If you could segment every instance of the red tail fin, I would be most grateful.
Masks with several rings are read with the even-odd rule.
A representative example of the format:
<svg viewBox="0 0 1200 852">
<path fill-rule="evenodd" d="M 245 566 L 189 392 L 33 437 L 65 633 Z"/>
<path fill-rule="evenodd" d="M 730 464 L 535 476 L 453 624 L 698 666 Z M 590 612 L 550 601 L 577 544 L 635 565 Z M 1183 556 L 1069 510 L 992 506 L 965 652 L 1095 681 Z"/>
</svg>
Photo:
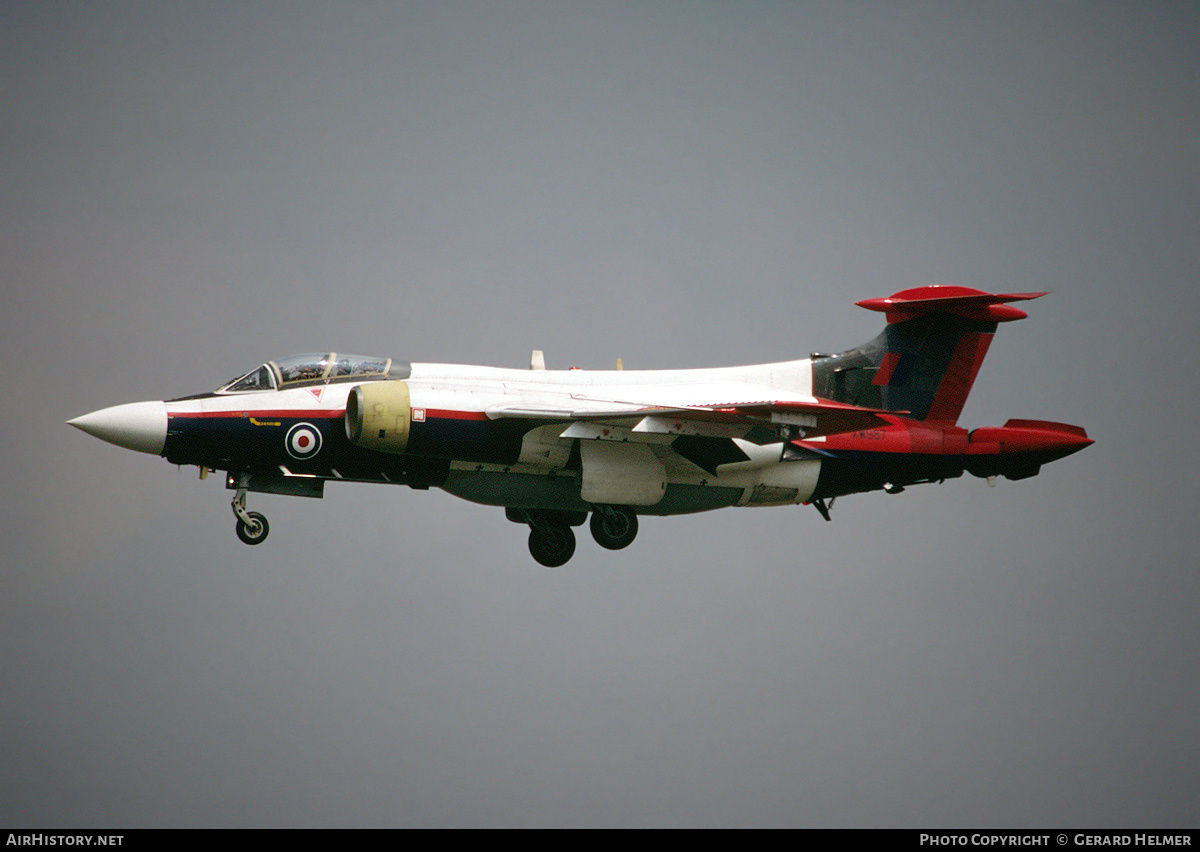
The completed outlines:
<svg viewBox="0 0 1200 852">
<path fill-rule="evenodd" d="M 834 400 L 904 412 L 915 419 L 954 422 L 958 419 L 989 347 L 997 323 L 1025 318 L 1026 313 L 1006 303 L 1037 298 L 1045 293 L 992 294 L 970 288 L 951 286 L 928 286 L 901 291 L 890 297 L 857 302 L 861 307 L 886 313 L 888 326 L 880 336 L 860 348 L 814 361 L 814 392 Z"/>
</svg>

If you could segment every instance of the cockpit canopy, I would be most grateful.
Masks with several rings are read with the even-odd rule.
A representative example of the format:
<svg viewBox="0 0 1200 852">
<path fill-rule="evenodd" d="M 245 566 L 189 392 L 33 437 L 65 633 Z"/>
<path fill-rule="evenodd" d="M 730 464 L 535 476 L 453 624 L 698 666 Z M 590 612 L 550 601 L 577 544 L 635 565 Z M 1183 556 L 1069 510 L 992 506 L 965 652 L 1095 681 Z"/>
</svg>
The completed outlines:
<svg viewBox="0 0 1200 852">
<path fill-rule="evenodd" d="M 331 352 L 324 354 L 300 354 L 276 361 L 269 361 L 256 369 L 220 387 L 217 393 L 241 393 L 284 389 L 319 384 L 407 378 L 411 372 L 411 364 L 391 359 Z"/>
</svg>

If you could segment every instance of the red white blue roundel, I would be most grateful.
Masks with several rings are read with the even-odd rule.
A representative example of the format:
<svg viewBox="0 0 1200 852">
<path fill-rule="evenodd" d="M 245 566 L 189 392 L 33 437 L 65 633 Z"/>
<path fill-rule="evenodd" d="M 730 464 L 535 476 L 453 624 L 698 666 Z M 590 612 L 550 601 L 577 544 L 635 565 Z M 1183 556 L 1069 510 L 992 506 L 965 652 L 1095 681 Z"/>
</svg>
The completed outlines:
<svg viewBox="0 0 1200 852">
<path fill-rule="evenodd" d="M 288 431 L 285 441 L 287 451 L 294 458 L 303 460 L 315 456 L 321 448 L 322 440 L 320 431 L 311 424 L 302 422 L 295 425 Z"/>
</svg>

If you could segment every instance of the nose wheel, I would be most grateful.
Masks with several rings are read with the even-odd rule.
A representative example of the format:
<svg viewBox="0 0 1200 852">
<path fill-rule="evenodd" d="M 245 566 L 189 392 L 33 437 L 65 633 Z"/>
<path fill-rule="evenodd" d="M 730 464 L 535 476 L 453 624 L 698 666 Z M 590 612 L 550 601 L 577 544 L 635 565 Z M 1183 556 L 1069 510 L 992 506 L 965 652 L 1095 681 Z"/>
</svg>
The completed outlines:
<svg viewBox="0 0 1200 852">
<path fill-rule="evenodd" d="M 269 524 L 265 516 L 258 512 L 247 511 L 246 506 L 247 483 L 248 477 L 244 476 L 239 479 L 237 490 L 231 504 L 234 513 L 237 519 L 236 532 L 238 538 L 247 545 L 256 545 L 261 543 L 267 538 L 269 531 Z"/>
<path fill-rule="evenodd" d="M 236 527 L 236 534 L 241 541 L 249 545 L 256 545 L 265 540 L 269 532 L 269 524 L 265 516 L 257 512 L 247 512 L 248 522 L 239 518 Z"/>
</svg>

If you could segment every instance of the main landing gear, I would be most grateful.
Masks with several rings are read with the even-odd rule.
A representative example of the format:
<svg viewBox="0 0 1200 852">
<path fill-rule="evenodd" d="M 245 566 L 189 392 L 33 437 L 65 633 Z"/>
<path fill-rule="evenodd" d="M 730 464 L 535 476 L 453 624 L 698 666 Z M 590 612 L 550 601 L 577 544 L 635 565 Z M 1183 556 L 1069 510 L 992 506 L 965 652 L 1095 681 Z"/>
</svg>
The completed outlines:
<svg viewBox="0 0 1200 852">
<path fill-rule="evenodd" d="M 528 524 L 530 528 L 529 550 L 535 560 L 546 567 L 558 567 L 566 563 L 575 552 L 576 538 L 572 527 L 581 526 L 587 519 L 587 513 L 562 510 L 523 509 L 510 507 L 505 510 L 509 521 Z M 595 541 L 606 549 L 615 550 L 628 546 L 636 536 L 638 528 L 637 517 L 631 509 L 621 506 L 596 506 L 591 515 L 590 528 Z"/>
<path fill-rule="evenodd" d="M 261 543 L 266 539 L 269 532 L 269 524 L 265 516 L 258 512 L 251 512 L 246 510 L 246 498 L 249 475 L 244 474 L 239 477 L 237 490 L 231 504 L 234 513 L 237 518 L 236 534 L 241 541 L 248 545 L 256 545 Z"/>
<path fill-rule="evenodd" d="M 570 526 L 555 524 L 531 525 L 528 543 L 531 554 L 537 562 L 547 567 L 558 567 L 566 563 L 574 553 L 576 546 L 575 536 Z"/>
<path fill-rule="evenodd" d="M 638 533 L 637 516 L 628 507 L 610 506 L 599 506 L 592 513 L 590 527 L 593 537 L 598 544 L 607 549 L 618 550 L 630 545 Z"/>
</svg>

